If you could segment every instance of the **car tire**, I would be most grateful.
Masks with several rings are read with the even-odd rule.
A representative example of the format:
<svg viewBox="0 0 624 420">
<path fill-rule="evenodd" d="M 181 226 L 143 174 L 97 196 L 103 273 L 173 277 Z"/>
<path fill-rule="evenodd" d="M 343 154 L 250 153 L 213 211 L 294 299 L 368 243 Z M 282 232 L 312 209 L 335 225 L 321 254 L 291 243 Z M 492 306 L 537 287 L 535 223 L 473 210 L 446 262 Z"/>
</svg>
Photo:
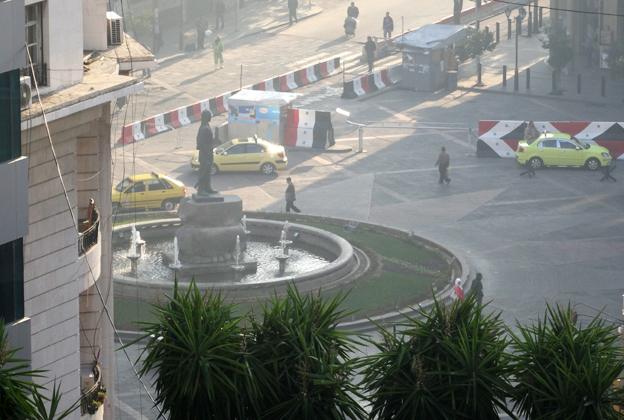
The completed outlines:
<svg viewBox="0 0 624 420">
<path fill-rule="evenodd" d="M 271 163 L 268 163 L 268 162 L 261 165 L 260 170 L 262 173 L 263 174 L 269 176 L 275 174 L 276 170 L 277 170 L 275 166 Z"/>
<path fill-rule="evenodd" d="M 528 162 L 530 167 L 535 170 L 543 168 L 544 164 L 541 158 L 537 157 L 531 157 Z"/>
<path fill-rule="evenodd" d="M 162 203 L 162 209 L 166 211 L 171 211 L 175 210 L 177 203 L 176 201 L 172 200 L 164 200 Z"/>
<path fill-rule="evenodd" d="M 586 168 L 592 171 L 594 171 L 598 170 L 601 166 L 600 162 L 598 159 L 594 158 L 589 158 L 586 162 L 585 164 Z"/>
<path fill-rule="evenodd" d="M 211 175 L 215 175 L 219 173 L 219 168 L 214 164 L 212 164 L 211 167 Z"/>
</svg>

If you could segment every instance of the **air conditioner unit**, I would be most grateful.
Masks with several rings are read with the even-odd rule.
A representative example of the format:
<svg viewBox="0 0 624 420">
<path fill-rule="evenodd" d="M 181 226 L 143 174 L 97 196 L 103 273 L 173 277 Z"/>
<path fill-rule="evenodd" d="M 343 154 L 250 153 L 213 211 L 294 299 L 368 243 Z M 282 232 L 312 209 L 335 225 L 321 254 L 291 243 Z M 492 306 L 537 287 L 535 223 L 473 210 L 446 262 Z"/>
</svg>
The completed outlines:
<svg viewBox="0 0 624 420">
<path fill-rule="evenodd" d="M 30 108 L 32 104 L 32 95 L 31 78 L 28 76 L 20 77 L 20 109 L 22 110 Z"/>
<path fill-rule="evenodd" d="M 123 38 L 122 17 L 116 13 L 111 11 L 106 12 L 107 24 L 107 29 L 108 45 L 119 45 L 123 43 Z"/>
</svg>

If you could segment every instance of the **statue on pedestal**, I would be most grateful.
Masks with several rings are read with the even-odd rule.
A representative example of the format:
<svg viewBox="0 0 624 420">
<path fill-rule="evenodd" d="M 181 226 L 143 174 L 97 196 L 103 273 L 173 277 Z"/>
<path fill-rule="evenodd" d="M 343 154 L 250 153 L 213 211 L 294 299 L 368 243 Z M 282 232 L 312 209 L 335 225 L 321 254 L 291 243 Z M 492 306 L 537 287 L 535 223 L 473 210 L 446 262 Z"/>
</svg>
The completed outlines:
<svg viewBox="0 0 624 420">
<path fill-rule="evenodd" d="M 214 147 L 213 140 L 213 133 L 209 123 L 210 123 L 212 116 L 211 112 L 208 110 L 204 110 L 201 115 L 201 124 L 197 134 L 197 148 L 199 151 L 199 175 L 198 180 L 195 186 L 197 190 L 197 196 L 202 197 L 206 197 L 218 192 L 212 189 L 211 184 L 211 174 L 213 163 L 213 151 Z"/>
</svg>

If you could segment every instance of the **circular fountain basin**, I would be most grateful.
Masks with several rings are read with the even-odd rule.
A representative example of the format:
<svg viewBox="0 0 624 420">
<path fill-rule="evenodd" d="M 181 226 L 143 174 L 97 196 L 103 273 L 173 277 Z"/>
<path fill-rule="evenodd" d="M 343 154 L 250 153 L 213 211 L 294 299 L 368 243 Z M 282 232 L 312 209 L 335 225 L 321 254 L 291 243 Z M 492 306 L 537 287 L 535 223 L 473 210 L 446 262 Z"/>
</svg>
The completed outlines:
<svg viewBox="0 0 624 420">
<path fill-rule="evenodd" d="M 183 270 L 177 274 L 178 285 L 184 288 L 188 287 L 193 277 L 200 289 L 219 293 L 224 297 L 238 302 L 251 301 L 285 293 L 289 284 L 293 282 L 302 293 L 320 289 L 325 290 L 350 283 L 361 259 L 348 241 L 330 232 L 310 226 L 293 223 L 288 224 L 288 234 L 293 240 L 284 274 L 279 276 L 278 256 L 282 253 L 279 243 L 284 222 L 259 219 L 246 219 L 247 228 L 250 232 L 245 257 L 239 263 L 244 265 L 247 260 L 259 262 L 255 274 L 244 274 L 235 269 L 221 276 L 197 277 Z M 176 273 L 169 266 L 173 252 L 173 239 L 175 232 L 181 225 L 181 221 L 169 219 L 139 223 L 135 225 L 141 236 L 147 243 L 147 253 L 139 262 L 137 278 L 129 276 L 130 263 L 126 257 L 131 225 L 115 227 L 113 234 L 113 275 L 115 283 L 115 295 L 139 299 L 154 303 L 160 301 L 173 290 Z"/>
</svg>

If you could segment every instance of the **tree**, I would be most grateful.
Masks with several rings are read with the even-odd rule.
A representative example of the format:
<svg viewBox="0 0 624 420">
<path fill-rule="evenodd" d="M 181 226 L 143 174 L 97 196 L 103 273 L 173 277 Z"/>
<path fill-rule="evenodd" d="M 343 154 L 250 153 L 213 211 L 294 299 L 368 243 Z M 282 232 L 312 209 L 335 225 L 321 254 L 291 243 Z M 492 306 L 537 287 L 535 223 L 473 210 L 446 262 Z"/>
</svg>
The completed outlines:
<svg viewBox="0 0 624 420">
<path fill-rule="evenodd" d="M 419 309 L 418 316 L 401 325 L 402 334 L 398 335 L 382 330 L 383 340 L 375 344 L 379 353 L 363 358 L 362 365 L 364 374 L 363 385 L 371 400 L 371 418 L 400 420 L 415 419 L 499 419 L 497 409 L 509 413 L 504 400 L 510 395 L 511 387 L 508 378 L 511 372 L 509 357 L 505 351 L 508 341 L 505 335 L 505 328 L 498 314 L 486 314 L 472 295 L 462 301 L 458 301 L 447 307 L 437 300 L 430 310 Z"/>
<path fill-rule="evenodd" d="M 146 339 L 139 372 L 141 376 L 154 375 L 154 384 L 156 391 L 156 402 L 171 420 L 186 419 L 247 419 L 248 405 L 258 391 L 256 377 L 259 368 L 246 353 L 243 332 L 239 326 L 239 318 L 232 316 L 232 305 L 227 305 L 219 295 L 202 294 L 193 281 L 187 291 L 180 291 L 176 282 L 173 295 L 164 306 L 155 306 L 156 321 L 142 324 L 144 335 L 130 345 Z"/>
<path fill-rule="evenodd" d="M 517 333 L 511 332 L 515 383 L 514 392 L 515 407 L 519 413 L 530 419 L 608 419 L 623 418 L 614 411 L 613 405 L 624 403 L 623 389 L 616 389 L 611 386 L 624 369 L 624 356 L 614 327 L 595 317 L 588 325 L 582 328 L 576 320 L 576 314 L 569 308 L 548 306 L 543 319 L 538 320 L 536 324 L 528 326 L 518 325 Z"/>
<path fill-rule="evenodd" d="M 338 321 L 348 315 L 339 309 L 345 297 L 342 293 L 327 301 L 318 295 L 300 295 L 294 286 L 290 286 L 285 297 L 275 298 L 263 308 L 262 320 L 252 319 L 251 332 L 253 336 L 249 346 L 250 353 L 263 363 L 270 376 L 271 388 L 275 390 L 275 394 L 266 393 L 263 397 L 258 418 L 276 419 L 329 420 L 367 418 L 356 398 L 362 398 L 353 379 L 355 363 L 349 356 L 355 351 L 357 341 L 349 332 L 337 330 Z"/>
<path fill-rule="evenodd" d="M 543 47 L 549 50 L 548 64 L 553 68 L 555 80 L 553 93 L 560 93 L 560 81 L 562 69 L 570 63 L 574 54 L 572 46 L 572 42 L 565 29 L 561 24 L 555 22 L 550 28 L 548 32 L 548 37 L 543 43 Z"/>
<path fill-rule="evenodd" d="M 478 57 L 486 51 L 492 51 L 496 46 L 493 34 L 484 30 L 480 31 L 473 27 L 468 27 L 466 35 L 466 39 L 464 43 L 456 48 L 456 53 L 460 62 L 471 58 Z"/>
<path fill-rule="evenodd" d="M 60 391 L 60 385 L 54 381 L 51 398 L 46 397 L 42 394 L 44 388 L 34 383 L 31 378 L 43 377 L 43 371 L 30 369 L 28 361 L 15 357 L 17 350 L 9 348 L 8 338 L 4 321 L 0 318 L 0 419 L 54 420 L 62 420 L 74 412 L 79 406 L 79 400 L 67 409 L 57 414 L 58 408 L 62 395 Z"/>
</svg>

